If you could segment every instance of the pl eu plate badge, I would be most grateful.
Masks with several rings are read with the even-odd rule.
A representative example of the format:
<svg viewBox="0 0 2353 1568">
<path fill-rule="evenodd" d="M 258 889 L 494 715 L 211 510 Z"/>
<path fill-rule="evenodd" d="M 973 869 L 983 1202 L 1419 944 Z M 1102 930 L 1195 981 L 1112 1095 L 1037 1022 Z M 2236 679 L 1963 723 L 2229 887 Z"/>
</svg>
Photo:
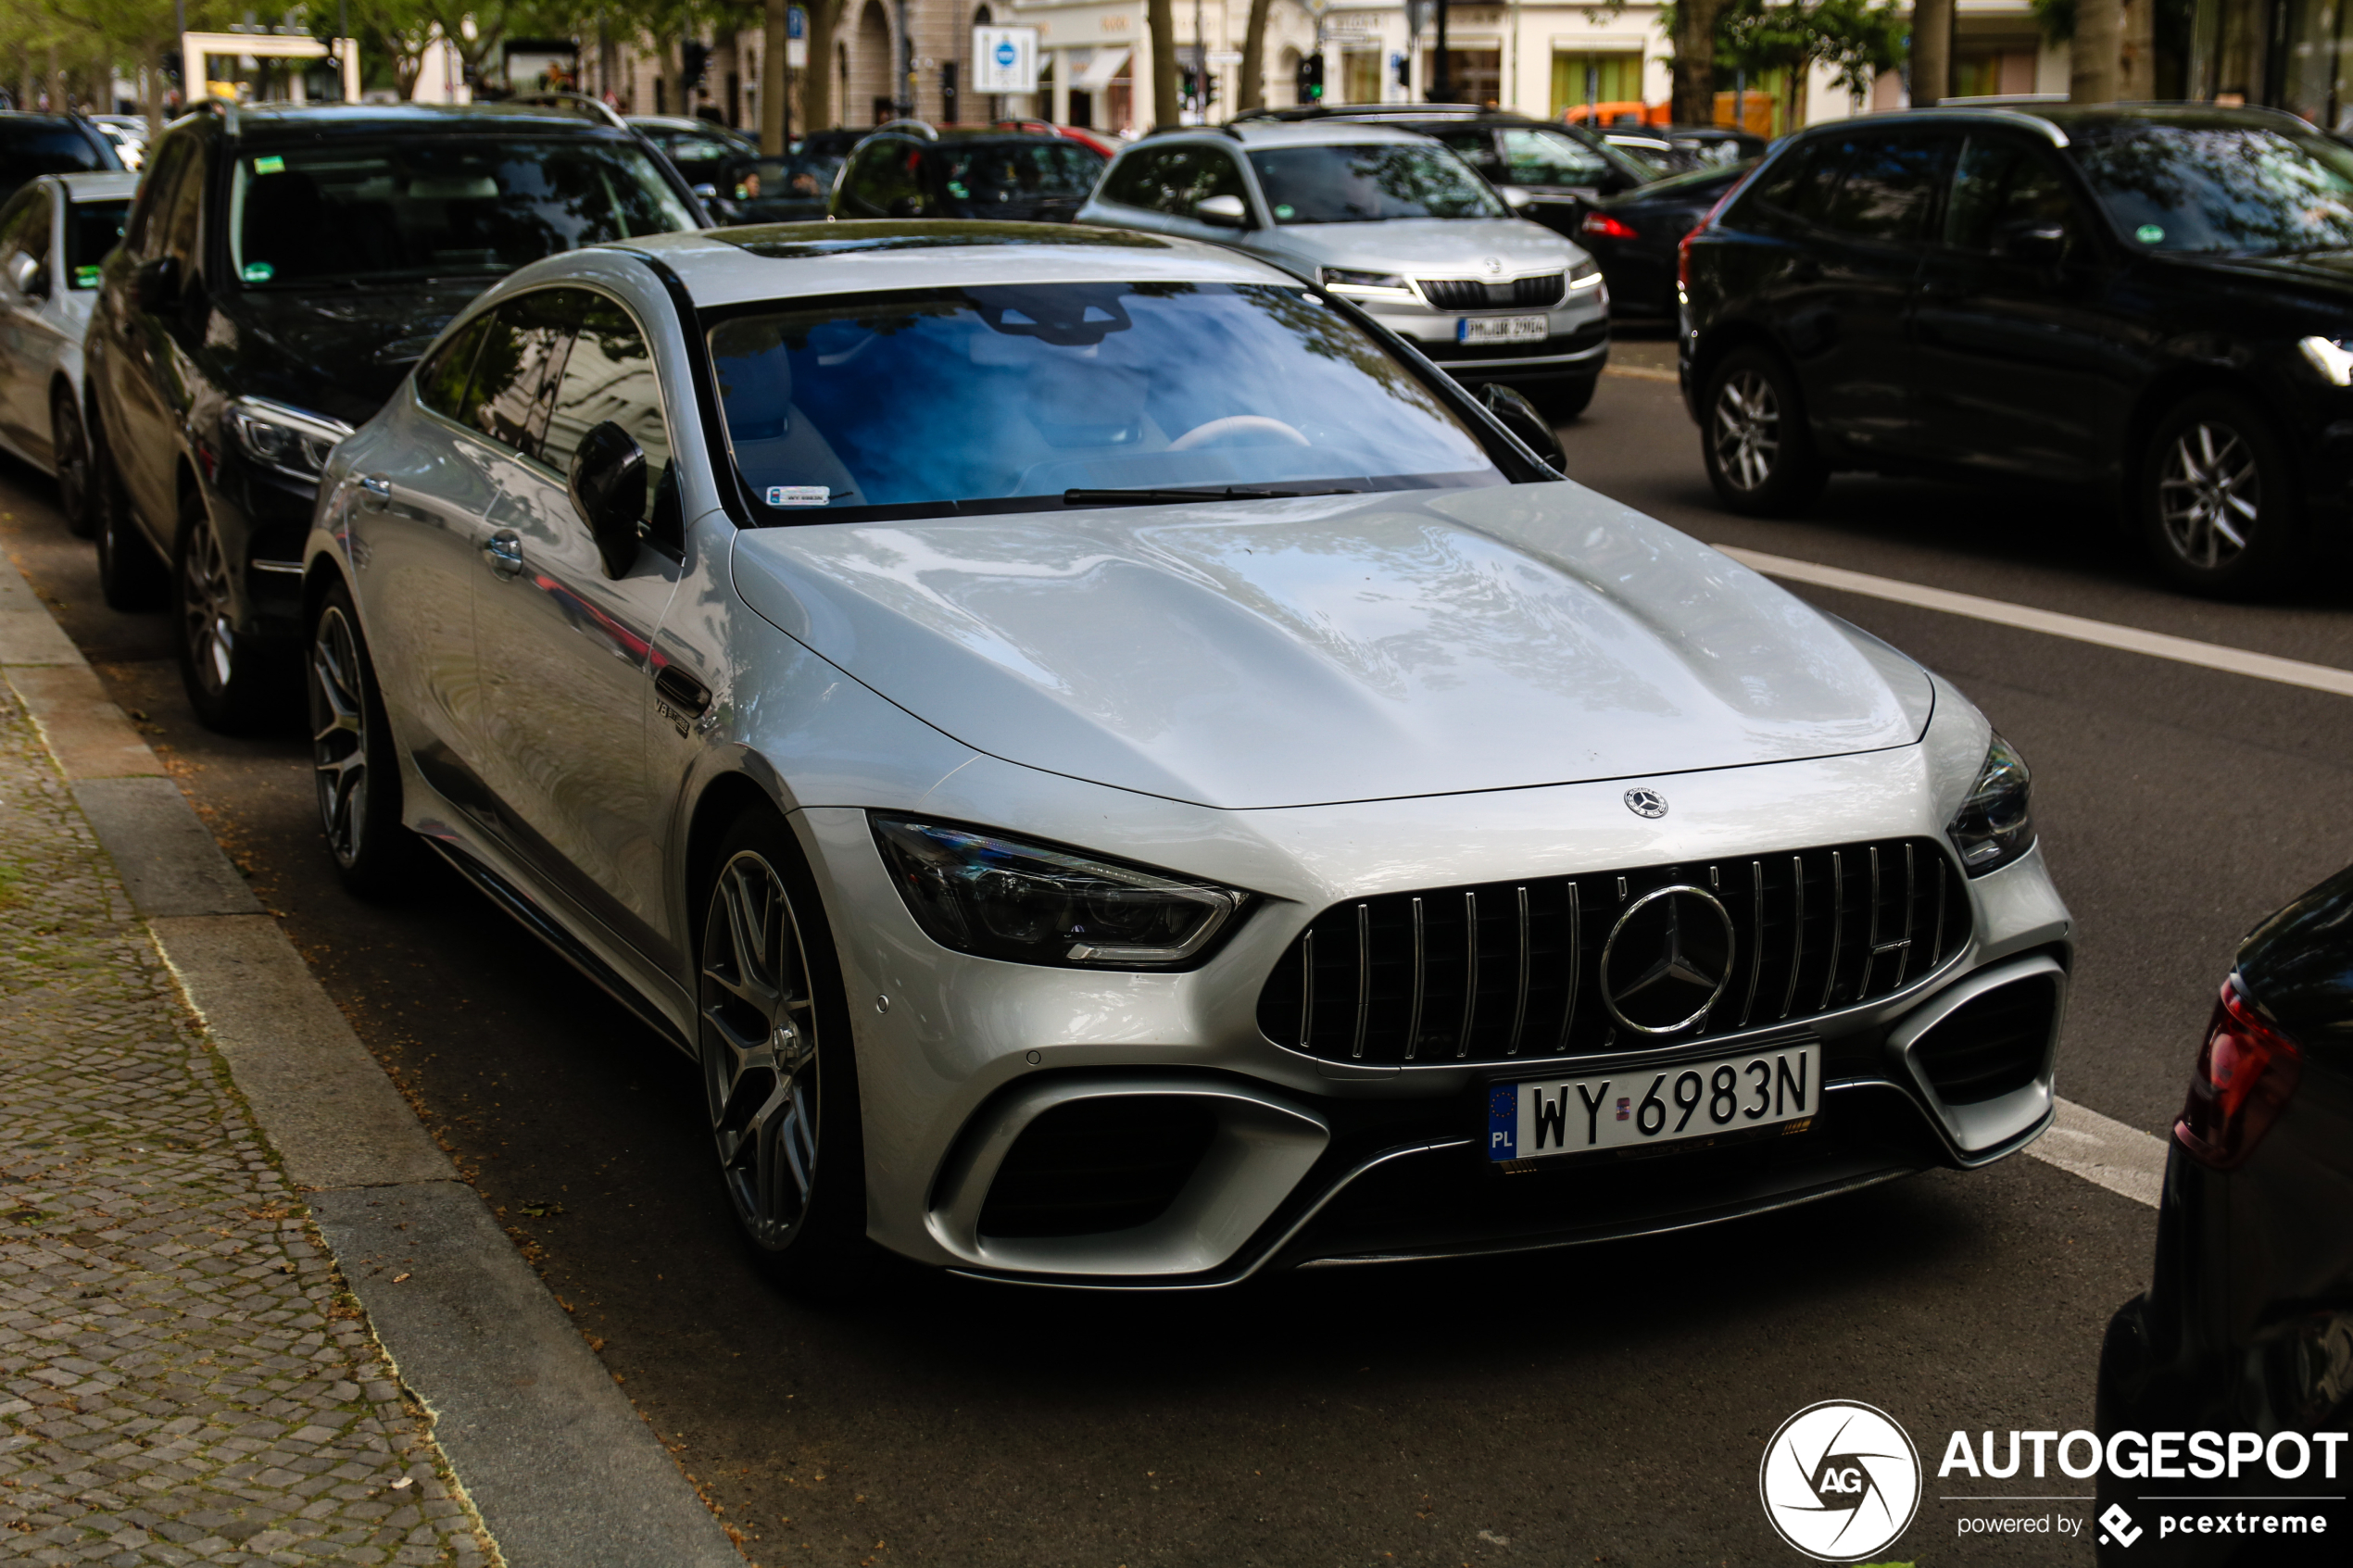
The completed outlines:
<svg viewBox="0 0 2353 1568">
<path fill-rule="evenodd" d="M 1491 1161 L 1517 1160 L 1516 1137 L 1518 1127 L 1517 1093 L 1521 1085 L 1516 1083 L 1503 1083 L 1491 1085 L 1489 1118 L 1489 1147 L 1486 1157 Z"/>
</svg>

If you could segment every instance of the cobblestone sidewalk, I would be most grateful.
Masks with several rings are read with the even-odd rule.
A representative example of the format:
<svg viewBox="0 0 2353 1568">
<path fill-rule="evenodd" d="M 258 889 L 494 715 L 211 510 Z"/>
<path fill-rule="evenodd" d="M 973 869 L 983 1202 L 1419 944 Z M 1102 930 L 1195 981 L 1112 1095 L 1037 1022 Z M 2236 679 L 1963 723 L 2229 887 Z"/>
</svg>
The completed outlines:
<svg viewBox="0 0 2353 1568">
<path fill-rule="evenodd" d="M 309 1222 L 217 1061 L 195 1033 L 153 944 L 14 696 L 0 684 L 0 1562 L 41 1563 L 484 1563 L 494 1556 L 451 1488 L 420 1415 L 402 1397 Z"/>
</svg>

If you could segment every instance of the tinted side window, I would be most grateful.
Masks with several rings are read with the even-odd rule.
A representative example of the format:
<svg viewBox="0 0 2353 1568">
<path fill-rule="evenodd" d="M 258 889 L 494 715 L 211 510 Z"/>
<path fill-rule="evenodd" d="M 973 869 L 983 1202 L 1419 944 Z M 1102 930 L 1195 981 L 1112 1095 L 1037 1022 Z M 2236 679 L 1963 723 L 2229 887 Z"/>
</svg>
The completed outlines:
<svg viewBox="0 0 2353 1568">
<path fill-rule="evenodd" d="M 923 150 L 910 144 L 894 140 L 869 144 L 858 154 L 845 183 L 845 194 L 863 216 L 920 216 L 923 204 L 919 173 Z"/>
<path fill-rule="evenodd" d="M 1441 144 L 1458 154 L 1483 176 L 1491 179 L 1500 178 L 1501 165 L 1497 156 L 1492 133 L 1484 128 L 1466 128 L 1431 132 Z"/>
<path fill-rule="evenodd" d="M 1170 182 L 1170 177 L 1188 154 L 1184 149 L 1144 150 L 1119 162 L 1105 181 L 1101 193 L 1103 199 L 1132 207 L 1163 210 L 1160 193 Z"/>
<path fill-rule="evenodd" d="M 1793 150 L 1772 163 L 1734 208 L 1736 221 L 1768 228 L 1816 224 L 1824 219 L 1843 166 L 1846 145 L 1825 138 Z"/>
<path fill-rule="evenodd" d="M 163 225 L 160 215 L 167 210 L 176 193 L 177 181 L 192 144 L 191 136 L 167 137 L 155 151 L 139 191 L 125 245 L 134 257 L 143 260 L 154 256 Z"/>
<path fill-rule="evenodd" d="M 1610 170 L 1604 157 L 1569 137 L 1553 132 L 1520 128 L 1505 128 L 1501 134 L 1505 178 L 1518 184 L 1582 186 L 1597 184 Z"/>
<path fill-rule="evenodd" d="M 464 326 L 420 366 L 415 374 L 418 399 L 428 408 L 454 420 L 460 418 L 475 357 L 491 320 L 485 314 Z"/>
<path fill-rule="evenodd" d="M 207 182 L 208 159 L 202 147 L 193 144 L 158 232 L 157 254 L 178 258 L 184 277 L 192 277 L 198 268 L 202 210 Z"/>
<path fill-rule="evenodd" d="M 28 187 L 0 210 L 0 260 L 22 252 L 39 258 L 45 257 L 48 238 L 48 199 L 45 192 Z"/>
<path fill-rule="evenodd" d="M 459 418 L 484 434 L 527 457 L 538 457 L 557 374 L 585 300 L 576 290 L 541 290 L 504 303 L 494 312 L 481 343 Z"/>
<path fill-rule="evenodd" d="M 1200 201 L 1220 194 L 1247 198 L 1239 169 L 1228 156 L 1211 148 L 1177 147 L 1143 155 L 1133 161 L 1134 172 L 1123 164 L 1116 181 L 1117 189 L 1106 188 L 1106 198 L 1181 217 L 1189 216 Z"/>
<path fill-rule="evenodd" d="M 2073 204 L 2063 177 L 2051 156 L 2011 138 L 1973 136 L 1966 143 L 1956 169 L 1944 223 L 1944 238 L 1948 245 L 1978 252 L 1991 251 L 1997 236 L 2009 228 L 2057 225 L 2072 230 Z"/>
<path fill-rule="evenodd" d="M 553 399 L 541 448 L 541 460 L 568 477 L 573 458 L 586 432 L 606 421 L 616 423 L 644 449 L 648 484 L 648 520 L 657 537 L 676 546 L 676 481 L 670 471 L 672 453 L 658 381 L 644 332 L 623 308 L 600 296 L 588 296 Z"/>
<path fill-rule="evenodd" d="M 1929 136 L 1859 137 L 1854 142 L 1845 176 L 1829 198 L 1820 224 L 1840 234 L 1890 244 L 1906 244 L 1919 240 L 1950 143 L 1946 138 Z"/>
</svg>

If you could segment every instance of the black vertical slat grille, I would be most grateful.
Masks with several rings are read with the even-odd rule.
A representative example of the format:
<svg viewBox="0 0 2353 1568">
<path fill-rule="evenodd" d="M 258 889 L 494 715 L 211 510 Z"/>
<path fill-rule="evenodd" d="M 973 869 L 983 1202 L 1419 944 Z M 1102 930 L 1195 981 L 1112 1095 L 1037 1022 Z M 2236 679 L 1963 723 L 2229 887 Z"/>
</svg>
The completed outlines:
<svg viewBox="0 0 2353 1568">
<path fill-rule="evenodd" d="M 1495 283 L 1475 279 L 1422 279 L 1417 282 L 1425 299 L 1436 309 L 1466 310 L 1510 307 L 1529 308 L 1549 307 L 1558 304 L 1566 289 L 1567 274 L 1556 272 Z"/>
<path fill-rule="evenodd" d="M 1258 1022 L 1273 1041 L 1319 1058 L 1377 1065 L 1491 1062 L 1646 1047 L 1799 1020 L 1890 996 L 1928 976 L 1966 945 L 1971 925 L 1963 878 L 1936 842 L 1911 838 L 1566 877 L 1538 878 L 1382 896 L 1338 905 L 1319 915 L 1277 964 L 1261 992 Z M 1713 957 L 1726 982 L 1705 1016 L 1670 1035 L 1637 1034 L 1617 1023 L 1602 995 L 1602 954 L 1622 913 L 1654 891 L 1677 885 L 1705 890 L 1723 909 L 1731 948 Z"/>
</svg>

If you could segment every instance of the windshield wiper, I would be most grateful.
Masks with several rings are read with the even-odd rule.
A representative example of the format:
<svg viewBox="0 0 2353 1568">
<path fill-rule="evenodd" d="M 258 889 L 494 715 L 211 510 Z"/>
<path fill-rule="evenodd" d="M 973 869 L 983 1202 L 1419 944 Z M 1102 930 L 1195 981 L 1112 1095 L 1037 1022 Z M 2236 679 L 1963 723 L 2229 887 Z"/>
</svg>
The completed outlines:
<svg viewBox="0 0 2353 1568">
<path fill-rule="evenodd" d="M 1360 494 L 1359 490 L 1344 488 L 1307 491 L 1229 486 L 1221 490 L 1140 487 L 1137 488 L 1071 488 L 1062 495 L 1065 505 L 1178 503 L 1195 501 L 1257 500 Z"/>
</svg>

